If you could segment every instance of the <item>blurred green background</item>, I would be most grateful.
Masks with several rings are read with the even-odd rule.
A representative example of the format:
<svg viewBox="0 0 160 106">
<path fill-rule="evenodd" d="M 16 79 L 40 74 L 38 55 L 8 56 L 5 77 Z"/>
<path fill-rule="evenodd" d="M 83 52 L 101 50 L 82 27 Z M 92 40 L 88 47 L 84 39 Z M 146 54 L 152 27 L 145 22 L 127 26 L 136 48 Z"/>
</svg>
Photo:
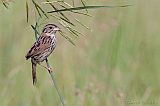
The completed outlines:
<svg viewBox="0 0 160 106">
<path fill-rule="evenodd" d="M 57 33 L 58 41 L 58 45 L 54 53 L 49 57 L 49 61 L 53 69 L 54 67 L 56 80 L 62 95 L 64 96 L 66 105 L 69 106 L 142 106 L 146 105 L 149 106 L 159 106 L 160 94 L 160 25 L 160 11 L 159 0 L 88 0 L 87 4 L 119 5 L 128 4 L 134 4 L 132 7 L 122 8 L 98 9 L 88 11 L 93 17 L 88 17 L 80 15 L 76 15 L 77 18 L 90 27 L 93 31 L 90 31 L 78 25 L 78 30 L 82 32 L 86 36 L 82 36 L 76 39 L 76 45 L 75 47 Z M 0 3 L 0 106 L 60 106 L 60 101 L 52 84 L 52 80 L 46 70 L 39 66 L 38 65 L 37 72 L 38 82 L 36 86 L 32 86 L 31 65 L 30 61 L 25 61 L 25 56 L 28 50 L 35 41 L 34 33 L 30 25 L 35 23 L 35 18 L 34 16 L 33 5 L 30 9 L 29 23 L 26 22 L 25 0 L 16 0 L 9 5 L 9 9 L 7 9 Z M 52 19 L 49 21 L 56 23 L 56 19 Z"/>
</svg>

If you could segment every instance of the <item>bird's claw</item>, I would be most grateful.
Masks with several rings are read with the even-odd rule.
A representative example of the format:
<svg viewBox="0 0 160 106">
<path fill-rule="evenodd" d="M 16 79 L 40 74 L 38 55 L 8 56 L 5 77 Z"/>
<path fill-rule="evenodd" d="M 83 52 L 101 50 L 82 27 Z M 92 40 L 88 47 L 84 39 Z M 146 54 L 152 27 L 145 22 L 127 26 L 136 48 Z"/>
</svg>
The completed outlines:
<svg viewBox="0 0 160 106">
<path fill-rule="evenodd" d="M 48 72 L 51 73 L 53 71 L 51 67 L 49 69 L 48 67 Z"/>
</svg>

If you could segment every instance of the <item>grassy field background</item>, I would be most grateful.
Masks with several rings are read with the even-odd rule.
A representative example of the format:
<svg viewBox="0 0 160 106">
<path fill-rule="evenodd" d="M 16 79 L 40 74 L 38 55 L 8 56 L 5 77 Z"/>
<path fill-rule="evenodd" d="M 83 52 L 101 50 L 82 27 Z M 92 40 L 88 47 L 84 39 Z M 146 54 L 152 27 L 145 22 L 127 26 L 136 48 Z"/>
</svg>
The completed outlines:
<svg viewBox="0 0 160 106">
<path fill-rule="evenodd" d="M 125 8 L 116 8 L 92 10 L 88 12 L 94 17 L 75 16 L 92 29 L 91 31 L 79 26 L 78 29 L 86 36 L 82 36 L 76 39 L 76 48 L 69 43 L 58 33 L 58 45 L 54 53 L 50 56 L 49 61 L 52 66 L 55 70 L 55 76 L 62 95 L 64 96 L 66 105 L 69 106 L 146 106 L 160 106 L 160 35 L 160 12 L 159 14 L 160 6 L 159 7 L 160 1 L 158 0 L 88 0 L 87 4 L 119 5 L 128 4 L 134 4 L 133 6 Z M 32 86 L 31 65 L 30 61 L 26 61 L 25 58 L 27 51 L 31 46 L 35 40 L 34 37 L 34 33 L 30 26 L 35 22 L 33 13 L 30 13 L 30 19 L 28 24 L 26 21 L 25 1 L 21 0 L 16 0 L 9 5 L 9 9 L 6 9 L 1 3 L 0 8 L 0 106 L 60 106 L 60 102 L 55 90 L 52 85 L 52 82 L 50 77 L 46 70 L 38 66 L 37 71 L 38 82 L 36 86 Z M 50 22 L 56 22 L 53 18 Z"/>
</svg>

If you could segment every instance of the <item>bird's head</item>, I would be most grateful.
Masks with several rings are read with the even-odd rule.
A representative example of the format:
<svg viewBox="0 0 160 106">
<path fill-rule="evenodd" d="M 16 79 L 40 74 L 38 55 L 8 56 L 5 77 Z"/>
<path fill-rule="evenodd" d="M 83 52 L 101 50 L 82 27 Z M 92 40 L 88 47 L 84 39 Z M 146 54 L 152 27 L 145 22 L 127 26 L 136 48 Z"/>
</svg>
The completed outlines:
<svg viewBox="0 0 160 106">
<path fill-rule="evenodd" d="M 58 31 L 60 31 L 60 29 L 57 25 L 53 24 L 48 24 L 46 25 L 45 25 L 42 31 L 42 33 L 53 34 L 54 34 Z"/>
</svg>

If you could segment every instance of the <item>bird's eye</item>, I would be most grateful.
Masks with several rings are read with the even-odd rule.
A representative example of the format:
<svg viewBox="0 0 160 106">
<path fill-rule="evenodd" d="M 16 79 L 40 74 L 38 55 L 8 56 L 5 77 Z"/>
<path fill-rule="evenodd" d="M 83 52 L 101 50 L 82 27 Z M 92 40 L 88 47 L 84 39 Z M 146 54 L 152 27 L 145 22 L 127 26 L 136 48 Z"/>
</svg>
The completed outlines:
<svg viewBox="0 0 160 106">
<path fill-rule="evenodd" d="M 52 27 L 48 27 L 51 29 L 52 29 Z"/>
</svg>

